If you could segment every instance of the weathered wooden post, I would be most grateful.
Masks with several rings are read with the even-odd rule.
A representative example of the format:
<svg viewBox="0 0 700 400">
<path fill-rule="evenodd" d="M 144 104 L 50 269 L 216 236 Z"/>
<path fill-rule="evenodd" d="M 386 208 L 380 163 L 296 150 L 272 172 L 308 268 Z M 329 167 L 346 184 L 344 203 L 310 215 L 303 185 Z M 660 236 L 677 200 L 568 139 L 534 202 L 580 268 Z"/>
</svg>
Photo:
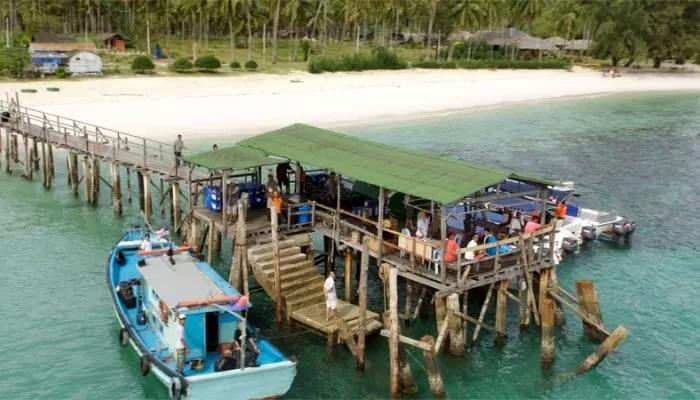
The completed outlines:
<svg viewBox="0 0 700 400">
<path fill-rule="evenodd" d="M 113 206 L 114 212 L 119 215 L 122 215 L 121 185 L 120 181 L 121 177 L 120 172 L 120 166 L 118 162 L 112 162 L 111 165 L 112 196 Z"/>
<path fill-rule="evenodd" d="M 174 179 L 171 182 L 171 198 L 172 218 L 172 222 L 173 226 L 177 229 L 181 224 L 182 219 L 182 215 L 180 201 L 180 193 L 179 182 Z"/>
<path fill-rule="evenodd" d="M 553 336 L 554 312 L 555 305 L 553 300 L 547 296 L 543 301 L 540 307 L 541 327 L 541 365 L 543 369 L 548 369 L 552 367 L 555 357 L 555 349 Z"/>
<path fill-rule="evenodd" d="M 608 356 L 628 335 L 628 330 L 622 326 L 618 326 L 596 349 L 596 351 L 588 357 L 584 361 L 574 372 L 575 375 L 580 375 L 594 368 Z"/>
<path fill-rule="evenodd" d="M 362 241 L 362 251 L 359 269 L 360 275 L 358 286 L 358 303 L 359 307 L 358 328 L 357 336 L 358 344 L 358 353 L 356 367 L 357 371 L 364 371 L 365 365 L 365 352 L 366 330 L 367 287 L 368 281 L 369 251 L 369 237 L 365 236 Z"/>
<path fill-rule="evenodd" d="M 17 163 L 21 160 L 19 160 L 18 141 L 18 136 L 19 135 L 15 134 L 13 135 L 12 136 L 12 150 L 13 160 L 16 164 Z"/>
<path fill-rule="evenodd" d="M 165 215 L 165 198 L 164 181 L 162 177 L 160 177 L 159 180 L 160 186 L 159 184 L 159 189 L 160 207 L 161 215 Z"/>
<path fill-rule="evenodd" d="M 211 265 L 213 260 L 213 246 L 214 236 L 216 231 L 215 222 L 214 220 L 209 220 L 207 228 L 206 246 L 206 250 L 207 263 Z"/>
<path fill-rule="evenodd" d="M 136 171 L 138 189 L 139 197 L 139 207 L 140 211 L 144 212 L 145 211 L 144 192 L 144 174 L 139 170 Z"/>
<path fill-rule="evenodd" d="M 508 284 L 507 280 L 503 280 L 499 282 L 498 281 L 497 290 L 496 319 L 495 324 L 496 331 L 495 344 L 500 345 L 504 344 L 506 337 L 506 323 L 507 301 L 507 292 Z"/>
<path fill-rule="evenodd" d="M 550 279 L 550 274 L 551 268 L 546 268 L 541 270 L 540 269 L 539 277 L 539 281 L 538 308 L 540 315 L 542 312 L 542 306 L 545 300 L 548 296 L 548 292 Z"/>
<path fill-rule="evenodd" d="M 132 202 L 131 177 L 131 169 L 127 167 L 126 170 L 126 174 L 127 194 L 127 201 L 130 206 Z"/>
<path fill-rule="evenodd" d="M 557 327 L 563 327 L 566 323 L 566 319 L 561 304 L 555 301 L 554 318 L 554 325 Z M 555 286 L 553 287 L 558 287 L 558 281 L 556 273 L 556 267 L 552 267 L 550 270 L 550 274 L 549 278 L 550 282 L 550 287 Z"/>
<path fill-rule="evenodd" d="M 352 250 L 348 247 L 345 251 L 344 279 L 345 281 L 345 299 L 348 303 L 352 303 L 353 291 L 353 257 Z"/>
<path fill-rule="evenodd" d="M 436 321 L 438 332 L 439 332 L 442 324 L 447 314 L 447 310 L 446 301 L 445 297 L 441 297 L 436 294 L 434 298 L 434 304 L 436 316 Z M 447 333 L 445 339 L 449 339 L 449 333 Z"/>
<path fill-rule="evenodd" d="M 92 176 L 90 162 L 88 156 L 83 156 L 83 178 L 85 186 L 86 195 L 87 203 L 89 204 L 93 204 L 92 199 L 93 192 L 92 187 Z"/>
<path fill-rule="evenodd" d="M 92 204 L 97 205 L 99 201 L 99 191 L 101 183 L 100 176 L 100 159 L 93 156 L 92 163 L 92 188 L 93 192 L 92 197 Z"/>
<path fill-rule="evenodd" d="M 527 295 L 526 288 L 526 284 L 525 280 L 523 276 L 518 278 L 518 294 L 519 306 L 520 328 L 521 333 L 525 331 L 529 328 L 529 318 L 525 318 L 529 312 L 527 308 L 528 300 L 529 296 Z"/>
<path fill-rule="evenodd" d="M 38 144 L 38 140 L 39 139 L 36 138 L 32 139 L 32 147 L 31 158 L 34 170 L 39 170 L 39 163 L 40 159 L 39 158 Z M 42 152 L 42 156 L 41 158 L 43 161 L 45 152 Z"/>
<path fill-rule="evenodd" d="M 423 350 L 425 368 L 428 375 L 428 379 L 430 390 L 432 395 L 438 398 L 442 398 L 445 394 L 444 387 L 444 383 L 442 378 L 437 360 L 436 352 L 433 350 Z M 435 342 L 432 336 L 426 335 L 420 339 L 430 348 L 434 348 Z"/>
<path fill-rule="evenodd" d="M 191 216 L 192 220 L 190 227 L 190 231 L 188 235 L 187 234 L 189 244 L 195 249 L 197 254 L 201 254 L 202 250 L 200 247 L 201 233 L 201 221 L 197 218 L 195 216 Z"/>
<path fill-rule="evenodd" d="M 446 305 L 448 310 L 449 320 L 448 326 L 449 332 L 449 344 L 450 342 L 449 350 L 452 355 L 460 357 L 465 355 L 465 346 L 466 342 L 465 333 L 463 329 L 463 324 L 461 318 L 456 314 L 460 311 L 459 298 L 459 293 L 453 293 L 447 296 Z"/>
<path fill-rule="evenodd" d="M 246 268 L 244 261 L 244 255 L 246 251 L 246 222 L 245 215 L 248 199 L 248 193 L 243 192 L 237 206 L 238 208 L 238 219 L 236 225 L 236 231 L 233 243 L 234 243 L 232 265 L 229 277 L 229 283 L 238 290 L 243 293 L 245 288 L 242 287 L 244 275 L 247 277 L 247 273 L 243 273 Z"/>
<path fill-rule="evenodd" d="M 144 171 L 140 174 L 142 174 L 142 187 L 143 207 L 144 215 L 149 222 L 151 220 L 152 208 L 151 194 L 150 185 L 150 177 L 148 171 Z M 210 238 L 211 241 L 211 235 Z"/>
<path fill-rule="evenodd" d="M 576 288 L 579 307 L 581 314 L 589 318 L 601 326 L 603 326 L 603 322 L 595 289 L 593 283 L 587 280 L 578 280 L 576 283 Z M 606 335 L 584 320 L 582 322 L 584 333 L 592 339 L 592 340 L 600 342 L 606 339 Z"/>
<path fill-rule="evenodd" d="M 46 148 L 46 143 L 42 142 L 41 149 L 41 163 L 42 179 L 42 183 L 45 188 L 49 189 L 51 185 L 51 178 L 47 159 Z M 38 163 L 38 157 L 37 159 L 37 165 Z"/>
<path fill-rule="evenodd" d="M 278 221 L 277 219 L 278 215 L 275 206 L 270 206 L 271 222 L 271 228 L 273 256 L 274 277 L 275 283 L 275 320 L 277 329 L 280 329 L 282 325 L 282 309 L 281 286 L 281 281 L 279 261 L 278 227 Z"/>
<path fill-rule="evenodd" d="M 68 183 L 70 187 L 72 193 L 77 196 L 78 192 L 78 159 L 77 153 L 73 152 L 68 152 L 67 159 L 68 179 Z"/>
<path fill-rule="evenodd" d="M 422 285 L 418 295 L 417 303 L 415 309 L 411 318 L 412 322 L 416 320 L 420 314 L 425 295 L 426 295 L 426 287 Z"/>
<path fill-rule="evenodd" d="M 52 179 L 55 175 L 55 164 L 54 160 L 53 147 L 51 143 L 47 143 L 48 151 L 48 169 L 50 173 L 50 179 Z"/>
<path fill-rule="evenodd" d="M 5 131 L 6 140 L 5 151 L 6 171 L 8 174 L 12 174 L 12 166 L 13 162 L 12 151 L 12 142 L 11 138 L 10 129 L 6 128 Z"/>
<path fill-rule="evenodd" d="M 29 180 L 33 179 L 32 153 L 29 147 L 28 135 L 23 135 L 23 141 L 25 154 L 24 167 L 24 177 Z"/>
<path fill-rule="evenodd" d="M 411 311 L 413 290 L 412 289 L 412 282 L 407 279 L 406 282 L 406 296 L 404 314 L 404 327 L 410 327 L 411 323 Z"/>
<path fill-rule="evenodd" d="M 390 359 L 390 384 L 392 397 L 398 395 L 400 390 L 399 379 L 399 335 L 398 312 L 398 270 L 394 267 L 389 267 L 389 308 L 390 318 L 389 337 Z"/>
</svg>

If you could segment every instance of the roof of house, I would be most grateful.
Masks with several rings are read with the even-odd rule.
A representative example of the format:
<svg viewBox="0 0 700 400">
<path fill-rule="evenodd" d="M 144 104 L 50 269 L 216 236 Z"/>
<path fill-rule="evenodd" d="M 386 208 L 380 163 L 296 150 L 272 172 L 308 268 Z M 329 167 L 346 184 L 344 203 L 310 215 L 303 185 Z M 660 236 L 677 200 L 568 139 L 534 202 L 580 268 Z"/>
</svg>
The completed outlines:
<svg viewBox="0 0 700 400">
<path fill-rule="evenodd" d="M 117 33 L 102 33 L 104 34 L 97 35 L 96 38 L 97 40 L 104 41 L 110 39 L 123 39 L 123 37 L 121 34 Z"/>
<path fill-rule="evenodd" d="M 266 153 L 255 149 L 239 146 L 233 146 L 225 148 L 200 153 L 184 158 L 185 163 L 213 170 L 243 170 L 254 167 L 277 164 L 280 160 L 267 157 Z"/>
<path fill-rule="evenodd" d="M 296 124 L 246 139 L 232 148 L 237 150 L 222 149 L 217 152 L 228 150 L 237 153 L 243 148 L 256 150 L 260 153 L 271 155 L 319 167 L 327 168 L 346 176 L 374 185 L 447 204 L 453 202 L 510 178 L 543 185 L 554 185 L 552 182 L 502 169 L 473 164 L 449 158 L 435 156 L 369 141 L 302 124 Z M 225 160 L 210 152 L 188 157 L 185 162 L 197 161 L 196 165 L 211 169 L 226 169 Z M 267 165 L 279 162 L 266 158 Z"/>
<path fill-rule="evenodd" d="M 96 46 L 91 42 L 61 42 L 45 43 L 38 42 L 30 44 L 30 50 L 35 51 L 61 51 L 65 52 L 85 50 L 88 51 L 96 51 Z"/>
</svg>

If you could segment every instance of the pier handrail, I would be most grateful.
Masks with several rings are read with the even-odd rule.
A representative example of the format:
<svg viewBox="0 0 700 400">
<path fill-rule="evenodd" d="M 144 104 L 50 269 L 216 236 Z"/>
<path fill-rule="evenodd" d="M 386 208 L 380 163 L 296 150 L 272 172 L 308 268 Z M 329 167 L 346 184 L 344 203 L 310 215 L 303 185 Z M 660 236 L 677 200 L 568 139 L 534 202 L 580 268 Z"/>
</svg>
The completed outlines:
<svg viewBox="0 0 700 400">
<path fill-rule="evenodd" d="M 43 135 L 46 140 L 47 128 L 63 135 L 66 141 L 68 136 L 81 137 L 86 139 L 86 151 L 90 150 L 89 146 L 91 142 L 99 144 L 116 144 L 116 150 L 131 152 L 133 150 L 135 154 L 142 154 L 142 162 L 144 169 L 147 165 L 148 158 L 163 160 L 171 160 L 174 164 L 174 152 L 171 144 L 111 129 L 74 119 L 60 116 L 16 104 L 14 100 L 8 101 L 0 99 L 0 112 L 5 111 L 20 114 L 13 116 L 19 124 L 27 124 L 44 130 Z"/>
</svg>

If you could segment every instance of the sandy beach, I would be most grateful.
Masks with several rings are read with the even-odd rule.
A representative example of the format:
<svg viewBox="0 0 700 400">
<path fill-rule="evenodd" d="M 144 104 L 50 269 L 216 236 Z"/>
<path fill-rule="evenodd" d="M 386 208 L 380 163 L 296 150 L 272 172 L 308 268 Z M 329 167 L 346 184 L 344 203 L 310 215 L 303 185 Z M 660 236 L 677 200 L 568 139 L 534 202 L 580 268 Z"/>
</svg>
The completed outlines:
<svg viewBox="0 0 700 400">
<path fill-rule="evenodd" d="M 179 133 L 188 138 L 232 138 L 273 129 L 299 122 L 327 128 L 384 121 L 419 118 L 510 103 L 602 94 L 653 91 L 700 90 L 700 75 L 643 74 L 627 75 L 617 79 L 603 78 L 599 72 L 576 68 L 572 72 L 547 70 L 529 71 L 498 70 L 415 70 L 325 74 L 315 75 L 301 72 L 284 75 L 265 75 L 174 77 L 135 77 L 66 81 L 0 83 L 0 94 L 13 93 L 23 88 L 36 88 L 38 92 L 19 96 L 23 105 L 117 130 L 156 139 L 169 140 Z M 48 92 L 46 87 L 59 87 L 61 92 Z"/>
</svg>

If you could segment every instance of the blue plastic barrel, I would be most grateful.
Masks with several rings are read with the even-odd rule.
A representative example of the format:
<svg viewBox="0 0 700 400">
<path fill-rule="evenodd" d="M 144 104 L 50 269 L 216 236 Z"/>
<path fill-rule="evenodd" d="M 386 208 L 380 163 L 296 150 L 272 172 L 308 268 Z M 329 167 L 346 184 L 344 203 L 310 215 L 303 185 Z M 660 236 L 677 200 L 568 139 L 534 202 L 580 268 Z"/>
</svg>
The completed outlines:
<svg viewBox="0 0 700 400">
<path fill-rule="evenodd" d="M 310 214 L 302 214 L 297 216 L 297 223 L 300 224 L 305 224 L 310 222 Z M 303 205 L 299 207 L 298 206 L 298 211 L 301 212 L 310 212 L 311 210 L 311 206 L 307 205 Z"/>
</svg>

